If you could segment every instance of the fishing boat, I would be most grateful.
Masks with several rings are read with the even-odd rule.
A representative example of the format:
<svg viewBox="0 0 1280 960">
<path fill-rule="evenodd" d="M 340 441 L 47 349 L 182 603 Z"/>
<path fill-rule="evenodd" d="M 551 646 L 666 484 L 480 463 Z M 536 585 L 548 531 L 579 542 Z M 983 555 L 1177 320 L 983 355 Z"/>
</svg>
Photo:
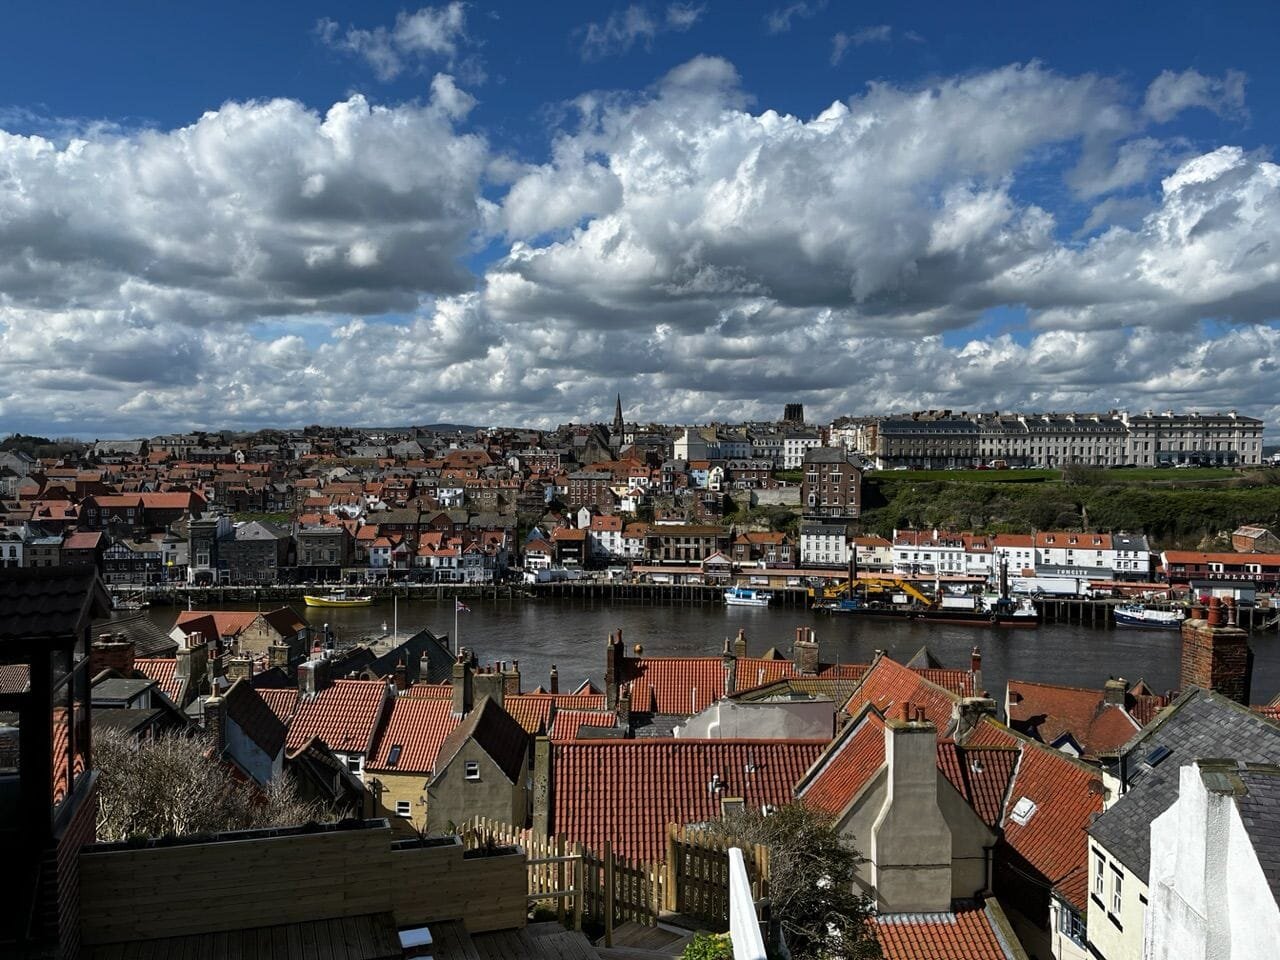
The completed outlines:
<svg viewBox="0 0 1280 960">
<path fill-rule="evenodd" d="M 1164 629 L 1179 629 L 1185 617 L 1185 612 L 1178 610 L 1164 610 L 1149 608 L 1142 604 L 1123 604 L 1114 608 L 1113 614 L 1116 625 Z"/>
<path fill-rule="evenodd" d="M 768 607 L 773 595 L 767 592 L 745 587 L 732 587 L 724 591 L 724 598 L 727 605 L 741 606 Z"/>
<path fill-rule="evenodd" d="M 349 594 L 345 591 L 333 591 L 324 595 L 304 595 L 305 606 L 312 607 L 338 608 L 353 607 L 364 607 L 372 604 L 374 598 L 370 595 L 357 595 Z"/>
<path fill-rule="evenodd" d="M 1039 612 L 1029 598 L 1016 599 L 988 596 L 967 598 L 965 603 L 955 602 L 961 598 L 946 598 L 952 602 L 928 606 L 868 601 L 857 598 L 846 598 L 814 608 L 837 614 L 850 614 L 875 618 L 896 618 L 959 625 L 1034 628 L 1040 626 L 1041 618 Z"/>
</svg>

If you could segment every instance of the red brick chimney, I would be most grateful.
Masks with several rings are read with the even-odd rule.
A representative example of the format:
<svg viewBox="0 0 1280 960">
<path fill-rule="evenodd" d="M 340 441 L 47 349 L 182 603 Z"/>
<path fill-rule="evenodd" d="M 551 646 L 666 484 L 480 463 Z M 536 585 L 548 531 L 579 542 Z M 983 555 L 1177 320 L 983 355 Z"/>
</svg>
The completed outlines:
<svg viewBox="0 0 1280 960">
<path fill-rule="evenodd" d="M 1219 597 L 1210 597 L 1205 620 L 1195 616 L 1182 623 L 1181 684 L 1184 690 L 1193 685 L 1216 692 L 1244 705 L 1250 701 L 1253 653 L 1248 644 L 1248 632 L 1229 621 Z"/>
<path fill-rule="evenodd" d="M 103 634 L 92 644 L 90 656 L 90 675 L 93 676 L 106 669 L 113 669 L 127 676 L 133 674 L 135 659 L 135 645 L 133 641 L 124 639 L 122 635 Z"/>
</svg>

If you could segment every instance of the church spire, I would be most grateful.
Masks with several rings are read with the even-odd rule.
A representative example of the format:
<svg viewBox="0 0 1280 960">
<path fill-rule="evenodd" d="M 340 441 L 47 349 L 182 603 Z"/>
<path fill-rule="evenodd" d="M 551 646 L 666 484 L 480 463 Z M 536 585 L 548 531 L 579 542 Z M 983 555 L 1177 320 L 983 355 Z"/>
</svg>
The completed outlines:
<svg viewBox="0 0 1280 960">
<path fill-rule="evenodd" d="M 624 424 L 620 392 L 617 396 L 613 425 L 613 431 L 617 438 L 617 442 L 621 442 L 621 437 L 624 431 Z"/>
</svg>

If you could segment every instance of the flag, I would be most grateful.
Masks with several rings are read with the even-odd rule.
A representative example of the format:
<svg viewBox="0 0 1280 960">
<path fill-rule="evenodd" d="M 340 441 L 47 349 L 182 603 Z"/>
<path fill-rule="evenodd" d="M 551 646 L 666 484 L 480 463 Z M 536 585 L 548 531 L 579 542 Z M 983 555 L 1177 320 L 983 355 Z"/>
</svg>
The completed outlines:
<svg viewBox="0 0 1280 960">
<path fill-rule="evenodd" d="M 470 612 L 469 607 L 462 603 L 460 599 L 455 598 L 455 612 Z"/>
</svg>

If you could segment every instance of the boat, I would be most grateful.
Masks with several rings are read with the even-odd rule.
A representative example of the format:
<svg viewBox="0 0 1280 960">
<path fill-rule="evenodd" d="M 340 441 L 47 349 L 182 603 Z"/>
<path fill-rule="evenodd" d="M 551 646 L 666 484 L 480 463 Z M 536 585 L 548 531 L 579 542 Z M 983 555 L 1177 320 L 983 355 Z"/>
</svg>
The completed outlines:
<svg viewBox="0 0 1280 960">
<path fill-rule="evenodd" d="M 724 591 L 724 598 L 727 605 L 742 606 L 764 607 L 768 606 L 772 598 L 772 594 L 756 589 L 744 587 L 732 587 Z"/>
<path fill-rule="evenodd" d="M 1123 604 L 1114 608 L 1113 614 L 1116 624 L 1120 626 L 1131 626 L 1158 629 L 1179 629 L 1186 615 L 1182 610 L 1165 610 L 1150 608 L 1142 604 Z"/>
<path fill-rule="evenodd" d="M 305 606 L 312 607 L 342 608 L 347 607 L 364 607 L 373 604 L 373 597 L 369 595 L 355 595 L 349 594 L 345 591 L 332 591 L 325 595 L 304 595 Z"/>
<path fill-rule="evenodd" d="M 902 604 L 846 598 L 816 607 L 831 613 L 883 618 L 907 619 L 961 625 L 1034 628 L 1040 625 L 1040 613 L 1029 598 L 1015 599 L 989 596 L 969 598 L 967 603 L 954 602 L 957 598 L 949 598 L 953 603 L 928 606 Z"/>
</svg>

